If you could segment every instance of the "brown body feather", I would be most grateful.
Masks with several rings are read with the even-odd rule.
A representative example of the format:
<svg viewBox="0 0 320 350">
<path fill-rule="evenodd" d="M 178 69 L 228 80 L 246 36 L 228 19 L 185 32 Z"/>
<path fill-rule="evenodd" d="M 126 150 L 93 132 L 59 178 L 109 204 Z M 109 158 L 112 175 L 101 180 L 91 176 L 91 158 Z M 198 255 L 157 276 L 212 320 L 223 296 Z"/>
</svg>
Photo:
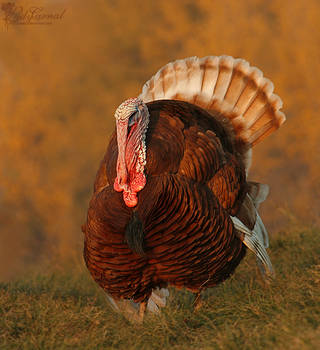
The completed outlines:
<svg viewBox="0 0 320 350">
<path fill-rule="evenodd" d="M 118 152 L 115 133 L 112 137 L 96 178 L 93 197 L 90 203 L 87 221 L 84 227 L 85 238 L 84 255 L 87 266 L 96 282 L 114 298 L 129 298 L 137 302 L 147 301 L 155 287 L 162 287 L 168 284 L 178 287 L 185 287 L 194 292 L 216 285 L 226 279 L 234 270 L 244 256 L 246 248 L 236 234 L 230 215 L 237 215 L 245 198 L 249 187 L 246 182 L 245 167 L 239 149 L 241 145 L 237 144 L 231 130 L 221 120 L 198 107 L 185 102 L 164 100 L 147 103 L 150 119 L 146 140 L 147 152 L 147 162 L 145 171 L 147 178 L 147 185 L 138 195 L 140 200 L 135 208 L 128 208 L 123 201 L 121 193 L 114 191 L 113 186 L 116 175 L 116 166 Z M 140 232 L 143 251 L 135 249 L 135 243 L 125 236 L 134 234 L 135 229 Z"/>
</svg>

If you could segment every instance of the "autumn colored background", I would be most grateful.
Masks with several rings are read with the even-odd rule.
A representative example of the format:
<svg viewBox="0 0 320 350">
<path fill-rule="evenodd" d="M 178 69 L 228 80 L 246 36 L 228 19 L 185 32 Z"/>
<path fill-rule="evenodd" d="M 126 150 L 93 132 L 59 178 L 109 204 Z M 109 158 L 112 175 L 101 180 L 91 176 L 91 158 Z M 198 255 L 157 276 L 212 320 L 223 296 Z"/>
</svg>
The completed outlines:
<svg viewBox="0 0 320 350">
<path fill-rule="evenodd" d="M 248 0 L 150 1 L 134 0 L 49 1 L 34 0 L 15 2 L 23 7 L 42 6 L 48 12 L 66 11 L 62 19 L 50 25 L 11 25 L 7 28 L 3 20 L 4 12 L 0 12 L 0 209 L 0 279 L 12 278 L 43 262 L 55 264 L 70 260 L 81 261 L 83 239 L 80 227 L 84 221 L 96 171 L 114 126 L 113 112 L 124 99 L 138 95 L 144 82 L 162 66 L 172 60 L 187 57 L 225 54 L 244 58 L 262 70 L 274 83 L 276 93 L 282 98 L 287 121 L 280 130 L 255 147 L 253 164 L 250 179 L 270 184 L 271 194 L 262 209 L 262 215 L 270 233 L 282 230 L 292 221 L 312 226 L 320 224 L 320 150 L 319 143 L 320 123 L 319 119 L 320 99 L 320 4 L 318 0 Z"/>
</svg>

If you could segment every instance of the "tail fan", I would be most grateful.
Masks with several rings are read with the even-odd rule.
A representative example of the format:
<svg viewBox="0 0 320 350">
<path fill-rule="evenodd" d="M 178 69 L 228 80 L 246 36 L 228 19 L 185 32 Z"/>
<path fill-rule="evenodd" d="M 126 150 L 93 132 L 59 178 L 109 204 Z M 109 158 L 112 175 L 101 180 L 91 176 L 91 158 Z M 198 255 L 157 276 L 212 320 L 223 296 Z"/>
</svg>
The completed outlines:
<svg viewBox="0 0 320 350">
<path fill-rule="evenodd" d="M 281 99 L 273 93 L 273 83 L 268 79 L 263 77 L 263 73 L 258 68 L 250 66 L 248 62 L 242 59 L 236 59 L 230 56 L 208 56 L 203 58 L 191 57 L 169 63 L 160 69 L 150 80 L 146 82 L 139 97 L 146 103 L 156 100 L 169 99 L 189 102 L 209 111 L 221 114 L 231 122 L 237 139 L 250 147 L 256 144 L 278 128 L 285 120 L 285 116 L 280 110 L 282 103 Z M 247 154 L 244 159 L 249 168 L 251 155 Z"/>
</svg>

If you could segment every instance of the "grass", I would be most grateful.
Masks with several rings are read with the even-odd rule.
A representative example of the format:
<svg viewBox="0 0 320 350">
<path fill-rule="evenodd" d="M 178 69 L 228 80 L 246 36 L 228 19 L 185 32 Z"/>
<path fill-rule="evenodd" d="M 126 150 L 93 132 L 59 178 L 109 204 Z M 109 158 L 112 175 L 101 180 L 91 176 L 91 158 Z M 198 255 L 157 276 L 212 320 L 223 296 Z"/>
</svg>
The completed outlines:
<svg viewBox="0 0 320 350">
<path fill-rule="evenodd" d="M 200 349 L 320 349 L 320 242 L 319 231 L 311 229 L 297 232 L 280 233 L 272 238 L 270 254 L 277 273 L 276 279 L 270 287 L 265 287 L 261 281 L 255 266 L 255 259 L 250 253 L 237 270 L 235 275 L 223 284 L 204 293 L 204 307 L 198 312 L 192 312 L 193 296 L 188 292 L 171 290 L 168 307 L 158 316 L 147 315 L 143 325 L 132 325 L 121 316 L 111 311 L 106 301 L 103 291 L 96 286 L 85 269 L 71 268 L 34 276 L 9 283 L 0 283 L 0 349 L 8 350 L 13 349 L 91 349 Z"/>
</svg>

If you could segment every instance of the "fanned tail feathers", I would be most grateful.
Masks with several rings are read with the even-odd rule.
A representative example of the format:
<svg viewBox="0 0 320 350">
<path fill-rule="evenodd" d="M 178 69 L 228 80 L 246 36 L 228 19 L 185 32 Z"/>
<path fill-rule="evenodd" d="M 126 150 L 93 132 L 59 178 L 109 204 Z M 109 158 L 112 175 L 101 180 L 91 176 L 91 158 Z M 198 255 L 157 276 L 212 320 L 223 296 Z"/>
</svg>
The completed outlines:
<svg viewBox="0 0 320 350">
<path fill-rule="evenodd" d="M 280 110 L 282 103 L 281 99 L 273 93 L 273 83 L 268 79 L 263 77 L 262 73 L 258 68 L 250 66 L 248 62 L 242 59 L 236 59 L 230 56 L 208 56 L 203 58 L 191 57 L 169 63 L 163 67 L 144 85 L 143 90 L 139 97 L 145 102 L 164 99 L 182 100 L 196 105 L 209 111 L 221 114 L 231 122 L 237 139 L 250 147 L 254 145 L 278 128 L 285 120 L 285 116 Z M 251 155 L 247 153 L 245 160 L 249 168 Z"/>
</svg>

